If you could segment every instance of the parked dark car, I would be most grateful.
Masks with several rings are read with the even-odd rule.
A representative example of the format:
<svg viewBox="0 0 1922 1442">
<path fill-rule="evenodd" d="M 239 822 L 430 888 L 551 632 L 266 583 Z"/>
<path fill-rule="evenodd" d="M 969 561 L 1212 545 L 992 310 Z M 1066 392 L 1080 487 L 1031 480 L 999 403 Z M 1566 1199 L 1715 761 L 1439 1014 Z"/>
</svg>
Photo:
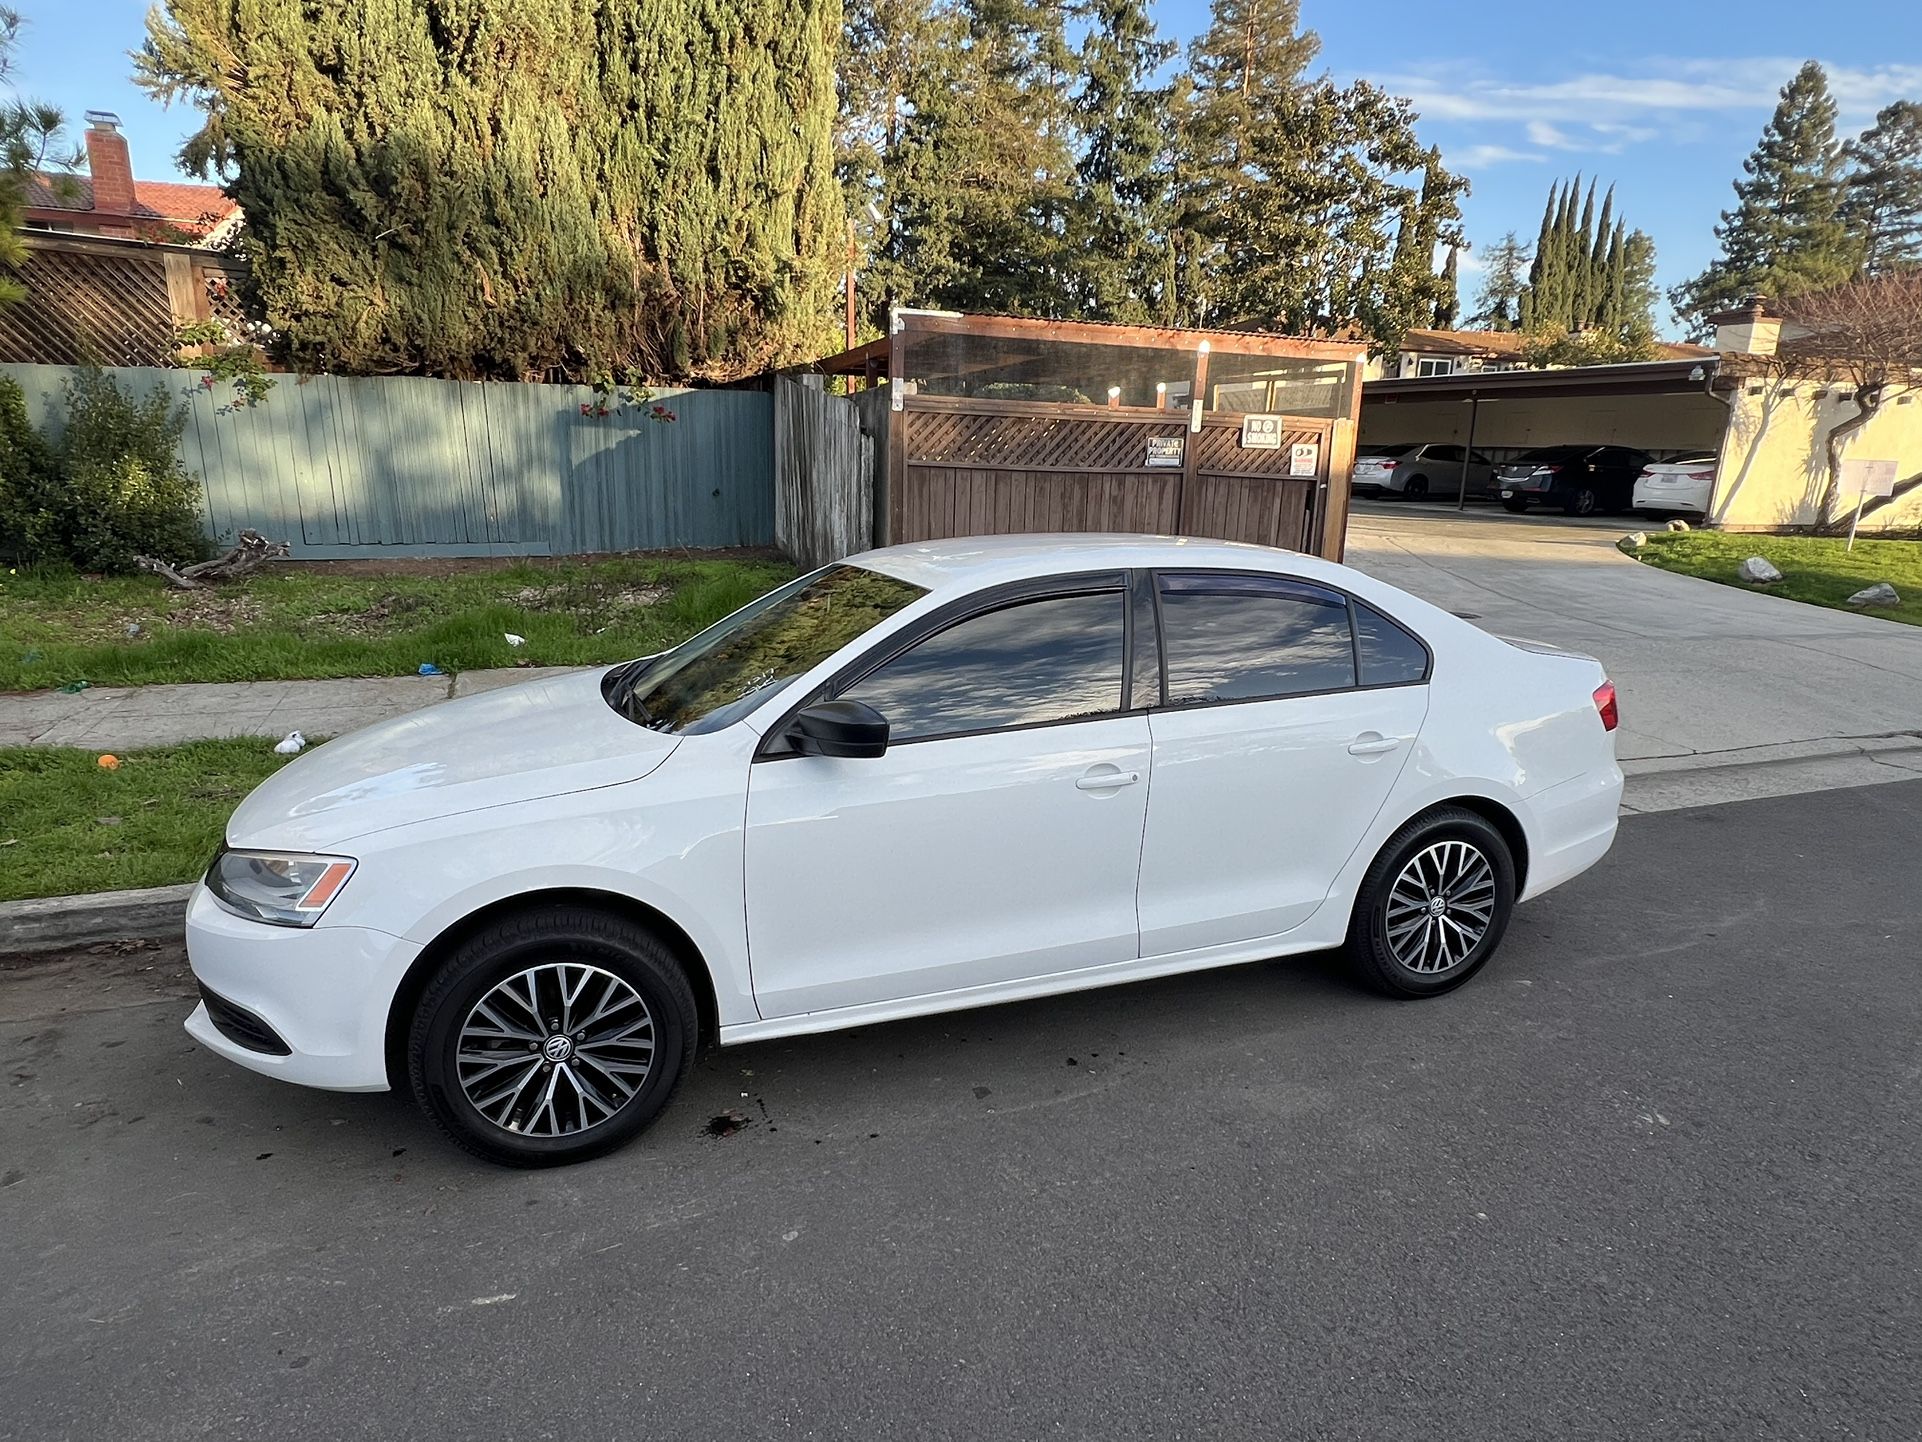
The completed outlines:
<svg viewBox="0 0 1922 1442">
<path fill-rule="evenodd" d="M 1497 466 L 1491 488 L 1506 510 L 1519 513 L 1534 505 L 1556 505 L 1570 515 L 1586 515 L 1601 511 L 1629 510 L 1636 480 L 1653 459 L 1647 452 L 1623 446 L 1565 445 L 1532 450 Z"/>
</svg>

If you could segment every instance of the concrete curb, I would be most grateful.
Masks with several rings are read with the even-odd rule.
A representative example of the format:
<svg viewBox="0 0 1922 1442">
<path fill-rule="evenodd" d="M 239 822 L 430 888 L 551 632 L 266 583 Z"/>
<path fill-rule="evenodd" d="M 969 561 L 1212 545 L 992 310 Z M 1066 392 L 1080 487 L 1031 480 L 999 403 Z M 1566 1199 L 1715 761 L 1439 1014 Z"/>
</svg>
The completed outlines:
<svg viewBox="0 0 1922 1442">
<path fill-rule="evenodd" d="M 0 903 L 0 956 L 54 952 L 103 942 L 178 937 L 182 932 L 185 909 L 192 883 L 148 889 L 126 890 Z"/>
</svg>

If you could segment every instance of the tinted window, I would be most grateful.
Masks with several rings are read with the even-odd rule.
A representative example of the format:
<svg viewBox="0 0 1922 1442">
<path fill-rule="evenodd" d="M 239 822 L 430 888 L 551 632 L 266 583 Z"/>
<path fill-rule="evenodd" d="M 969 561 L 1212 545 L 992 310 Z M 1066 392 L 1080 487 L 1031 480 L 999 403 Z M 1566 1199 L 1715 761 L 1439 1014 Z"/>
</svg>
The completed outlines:
<svg viewBox="0 0 1922 1442">
<path fill-rule="evenodd" d="M 1036 600 L 973 617 L 931 636 L 840 694 L 875 706 L 891 723 L 890 740 L 902 741 L 1102 715 L 1121 709 L 1125 642 L 1124 593 L 1116 591 Z"/>
<path fill-rule="evenodd" d="M 1462 458 L 1461 448 L 1454 446 L 1431 446 L 1426 449 L 1425 453 L 1426 457 L 1434 460 L 1446 462 L 1459 462 Z"/>
<path fill-rule="evenodd" d="M 1492 463 L 1482 453 L 1469 451 L 1469 459 L 1471 463 L 1481 465 L 1488 465 Z"/>
<path fill-rule="evenodd" d="M 1177 705 L 1272 697 L 1348 688 L 1357 684 L 1346 598 L 1318 587 L 1277 578 L 1171 576 L 1162 578 L 1162 611 L 1169 704 Z"/>
<path fill-rule="evenodd" d="M 1365 686 L 1408 684 L 1423 681 L 1427 671 L 1428 657 L 1421 643 L 1396 623 L 1358 600 L 1355 605 L 1356 637 L 1359 655 L 1361 683 Z"/>
<path fill-rule="evenodd" d="M 775 590 L 660 656 L 610 671 L 602 684 L 607 701 L 636 722 L 658 730 L 700 733 L 722 728 L 925 593 L 925 588 L 858 566 L 836 565 Z"/>
</svg>

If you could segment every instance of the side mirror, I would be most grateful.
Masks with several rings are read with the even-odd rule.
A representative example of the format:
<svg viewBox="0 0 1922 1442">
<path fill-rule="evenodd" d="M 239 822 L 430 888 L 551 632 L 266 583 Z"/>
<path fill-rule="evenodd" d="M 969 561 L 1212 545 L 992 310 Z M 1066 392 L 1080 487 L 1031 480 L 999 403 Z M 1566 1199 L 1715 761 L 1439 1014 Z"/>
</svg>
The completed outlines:
<svg viewBox="0 0 1922 1442">
<path fill-rule="evenodd" d="M 852 700 L 817 701 L 798 713 L 788 728 L 788 739 L 799 754 L 844 758 L 870 758 L 885 755 L 889 738 L 889 723 L 884 715 L 868 704 Z"/>
</svg>

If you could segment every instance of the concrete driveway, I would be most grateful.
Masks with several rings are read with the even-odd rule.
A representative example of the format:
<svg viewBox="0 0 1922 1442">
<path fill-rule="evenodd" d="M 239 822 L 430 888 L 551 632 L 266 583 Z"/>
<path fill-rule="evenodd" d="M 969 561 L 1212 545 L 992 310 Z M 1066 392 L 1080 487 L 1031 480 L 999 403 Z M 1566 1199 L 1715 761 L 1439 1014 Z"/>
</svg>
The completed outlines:
<svg viewBox="0 0 1922 1442">
<path fill-rule="evenodd" d="M 1644 772 L 1669 764 L 1722 764 L 1846 750 L 1913 751 L 1922 738 L 1922 629 L 1869 616 L 1839 612 L 1661 571 L 1623 556 L 1614 543 L 1638 524 L 1628 517 L 1598 524 L 1429 507 L 1358 505 L 1351 521 L 1347 562 L 1502 634 L 1565 646 L 1601 658 L 1617 685 L 1622 705 L 1621 756 Z"/>
</svg>

